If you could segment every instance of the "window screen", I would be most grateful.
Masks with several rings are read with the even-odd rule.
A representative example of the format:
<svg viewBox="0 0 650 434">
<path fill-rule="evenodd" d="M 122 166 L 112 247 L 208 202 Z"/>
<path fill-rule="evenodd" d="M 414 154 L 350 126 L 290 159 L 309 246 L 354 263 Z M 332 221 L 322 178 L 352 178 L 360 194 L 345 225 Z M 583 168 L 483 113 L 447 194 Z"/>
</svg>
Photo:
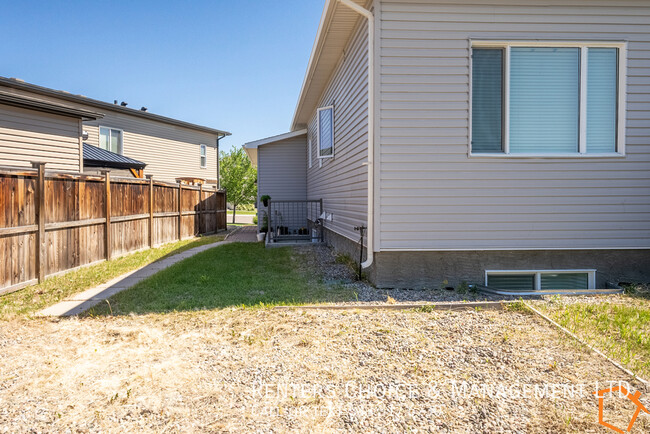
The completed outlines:
<svg viewBox="0 0 650 434">
<path fill-rule="evenodd" d="M 327 108 L 318 109 L 318 133 L 319 157 L 329 157 L 333 156 L 333 148 L 334 144 L 333 141 L 334 137 L 333 118 L 333 110 L 332 106 Z"/>
</svg>

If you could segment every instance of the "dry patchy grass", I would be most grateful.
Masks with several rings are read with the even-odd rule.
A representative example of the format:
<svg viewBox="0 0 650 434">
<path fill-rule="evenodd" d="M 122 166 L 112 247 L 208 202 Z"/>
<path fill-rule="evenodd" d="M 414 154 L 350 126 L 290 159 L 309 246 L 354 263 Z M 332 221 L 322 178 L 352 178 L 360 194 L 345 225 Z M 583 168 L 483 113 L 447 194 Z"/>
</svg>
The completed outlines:
<svg viewBox="0 0 650 434">
<path fill-rule="evenodd" d="M 0 425 L 9 431 L 198 432 L 374 431 L 393 432 L 608 432 L 597 425 L 597 401 L 591 394 L 597 381 L 628 380 L 612 365 L 560 337 L 557 332 L 536 317 L 515 312 L 327 311 L 221 309 L 212 311 L 59 320 L 14 320 L 0 323 Z M 451 381 L 509 386 L 514 385 L 587 384 L 584 396 L 522 399 L 514 397 L 454 396 Z M 622 424 L 630 407 L 620 402 L 608 403 L 608 413 Z M 638 433 L 650 431 L 650 420 L 642 415 L 634 428 Z"/>
</svg>

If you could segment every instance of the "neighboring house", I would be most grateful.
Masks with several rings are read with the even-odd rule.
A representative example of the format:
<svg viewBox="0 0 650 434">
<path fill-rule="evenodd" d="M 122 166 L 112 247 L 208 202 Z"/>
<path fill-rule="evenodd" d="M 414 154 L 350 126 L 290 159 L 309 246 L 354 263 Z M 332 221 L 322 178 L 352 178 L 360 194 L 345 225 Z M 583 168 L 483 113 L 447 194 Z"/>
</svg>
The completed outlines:
<svg viewBox="0 0 650 434">
<path fill-rule="evenodd" d="M 68 106 L 58 103 L 20 95 L 16 95 L 0 90 L 0 166 L 29 167 L 33 161 L 48 162 L 47 167 L 56 170 L 79 172 L 83 170 L 83 158 L 81 150 L 82 120 L 102 118 L 100 113 Z"/>
<path fill-rule="evenodd" d="M 23 96 L 69 106 L 77 109 L 102 113 L 97 119 L 86 118 L 83 123 L 83 130 L 81 134 L 85 143 L 146 163 L 144 175 L 151 175 L 158 180 L 174 182 L 177 178 L 186 177 L 202 178 L 214 181 L 218 178 L 218 156 L 219 140 L 231 133 L 150 113 L 144 107 L 140 110 L 127 107 L 121 104 L 104 102 L 85 97 L 26 83 L 20 80 L 0 77 L 0 91 L 19 96 Z M 81 142 L 76 147 L 82 153 Z"/>
<path fill-rule="evenodd" d="M 541 289 L 604 287 L 609 282 L 650 280 L 650 6 L 647 1 L 568 0 L 541 5 L 528 0 L 445 1 L 373 1 L 327 0 L 289 134 L 244 145 L 259 169 L 261 188 L 272 197 L 297 189 L 294 177 L 305 172 L 306 199 L 321 199 L 332 221 L 325 221 L 326 241 L 350 254 L 359 238 L 356 226 L 368 226 L 366 270 L 378 287 L 440 287 L 446 280 L 453 286 L 464 280 L 498 288 Z M 290 166 L 284 155 L 308 157 Z"/>
</svg>

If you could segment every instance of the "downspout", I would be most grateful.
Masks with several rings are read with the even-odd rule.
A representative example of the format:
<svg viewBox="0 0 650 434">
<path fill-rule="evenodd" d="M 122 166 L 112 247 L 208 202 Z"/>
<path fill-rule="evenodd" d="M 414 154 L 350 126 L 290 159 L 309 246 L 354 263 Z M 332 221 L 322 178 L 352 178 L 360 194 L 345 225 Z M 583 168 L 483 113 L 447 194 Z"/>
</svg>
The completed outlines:
<svg viewBox="0 0 650 434">
<path fill-rule="evenodd" d="M 375 90 L 374 69 L 375 22 L 373 13 L 350 0 L 338 0 L 338 2 L 346 6 L 368 19 L 368 152 L 368 159 L 367 163 L 368 171 L 368 210 L 367 233 L 367 256 L 366 261 L 361 264 L 363 268 L 368 268 L 373 264 L 374 258 L 374 111 Z"/>
<path fill-rule="evenodd" d="M 220 139 L 221 139 L 226 136 L 224 135 L 221 136 L 217 135 L 216 146 L 216 174 L 217 188 L 219 191 L 220 187 L 220 160 L 219 151 Z"/>
</svg>

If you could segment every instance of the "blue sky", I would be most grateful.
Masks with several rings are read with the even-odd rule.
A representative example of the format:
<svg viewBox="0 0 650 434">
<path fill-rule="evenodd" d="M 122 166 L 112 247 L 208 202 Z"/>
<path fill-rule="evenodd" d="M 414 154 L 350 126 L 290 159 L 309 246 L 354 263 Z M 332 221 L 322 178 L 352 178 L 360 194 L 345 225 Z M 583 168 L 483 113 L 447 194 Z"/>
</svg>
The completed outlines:
<svg viewBox="0 0 650 434">
<path fill-rule="evenodd" d="M 151 112 L 232 132 L 233 136 L 222 141 L 222 149 L 239 146 L 245 142 L 288 131 L 325 0 L 297 0 L 129 1 L 20 1 L 3 3 L 0 26 L 3 42 L 0 46 L 0 76 L 20 78 L 28 82 L 110 102 L 115 99 L 128 102 L 130 107 L 147 106 Z"/>
</svg>

